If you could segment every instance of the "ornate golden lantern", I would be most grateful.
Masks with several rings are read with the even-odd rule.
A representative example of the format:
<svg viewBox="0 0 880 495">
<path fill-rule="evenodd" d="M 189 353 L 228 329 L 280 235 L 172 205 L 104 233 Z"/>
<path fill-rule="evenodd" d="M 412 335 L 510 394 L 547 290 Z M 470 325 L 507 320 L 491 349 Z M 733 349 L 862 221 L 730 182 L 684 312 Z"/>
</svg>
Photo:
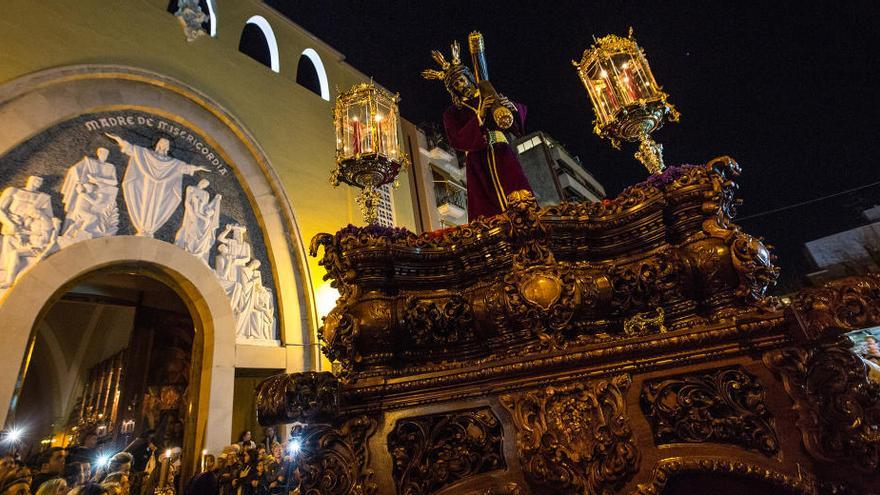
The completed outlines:
<svg viewBox="0 0 880 495">
<path fill-rule="evenodd" d="M 331 176 L 331 183 L 336 187 L 342 182 L 363 189 L 357 199 L 366 223 L 376 223 L 378 219 L 377 207 L 380 197 L 377 188 L 395 181 L 402 167 L 406 167 L 407 157 L 400 149 L 400 124 L 397 104 L 400 96 L 391 94 L 378 87 L 372 82 L 358 84 L 337 96 L 334 114 L 337 144 L 336 157 L 336 167 Z"/>
<path fill-rule="evenodd" d="M 643 52 L 634 40 L 631 28 L 628 37 L 624 38 L 614 35 L 608 35 L 599 39 L 584 53 L 581 62 L 573 62 L 592 102 L 595 111 L 594 132 L 601 137 L 610 139 L 613 146 L 618 149 L 620 140 L 641 142 L 635 156 L 653 175 L 663 171 L 662 146 L 651 139 L 650 134 L 662 126 L 665 119 L 677 123 L 679 114 L 674 107 L 666 101 L 667 95 L 656 82 Z"/>
</svg>

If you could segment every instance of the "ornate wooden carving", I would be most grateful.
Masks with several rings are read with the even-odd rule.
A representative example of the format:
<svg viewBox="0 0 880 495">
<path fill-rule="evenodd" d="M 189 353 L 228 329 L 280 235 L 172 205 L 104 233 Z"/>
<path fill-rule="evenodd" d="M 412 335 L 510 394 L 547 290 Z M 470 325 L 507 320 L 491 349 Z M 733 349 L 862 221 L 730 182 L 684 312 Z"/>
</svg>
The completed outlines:
<svg viewBox="0 0 880 495">
<path fill-rule="evenodd" d="M 403 318 L 405 328 L 409 329 L 411 347 L 422 349 L 438 348 L 443 349 L 452 346 L 462 347 L 468 344 L 477 345 L 478 336 L 474 319 L 473 309 L 467 300 L 456 294 L 445 299 L 437 298 L 422 299 L 414 297 L 409 299 L 406 303 Z"/>
<path fill-rule="evenodd" d="M 803 335 L 808 340 L 818 340 L 824 338 L 833 338 L 843 332 L 874 326 L 880 326 L 880 273 L 871 273 L 864 276 L 850 277 L 830 282 L 819 288 L 805 289 L 793 296 L 791 307 Z"/>
<path fill-rule="evenodd" d="M 267 425 L 295 422 L 322 421 L 335 417 L 339 404 L 339 384 L 335 376 L 329 372 L 304 372 L 298 373 L 277 375 L 261 382 L 256 389 L 257 415 L 260 422 Z"/>
<path fill-rule="evenodd" d="M 502 447 L 503 434 L 500 422 L 489 407 L 449 413 L 407 418 L 398 421 L 388 437 L 388 448 L 393 460 L 392 475 L 399 495 L 427 495 L 456 482 L 478 474 L 506 468 Z"/>
<path fill-rule="evenodd" d="M 561 386 L 549 386 L 544 389 L 500 396 L 502 403 L 511 412 L 517 432 L 517 446 L 522 467 L 529 482 L 534 485 L 538 493 L 612 493 L 621 487 L 638 468 L 639 454 L 629 426 L 624 395 L 630 384 L 629 376 L 621 375 L 613 378 Z"/>
<path fill-rule="evenodd" d="M 654 467 L 651 481 L 646 484 L 640 484 L 629 493 L 633 495 L 654 495 L 661 494 L 671 479 L 679 474 L 694 473 L 723 475 L 754 479 L 766 482 L 785 490 L 783 493 L 797 493 L 805 495 L 817 495 L 818 491 L 816 479 L 808 473 L 799 473 L 795 475 L 786 474 L 767 467 L 743 460 L 736 460 L 707 456 L 694 456 L 696 457 L 678 458 L 662 460 Z"/>
<path fill-rule="evenodd" d="M 740 367 L 735 367 L 649 381 L 644 383 L 641 397 L 642 407 L 652 426 L 655 442 L 661 444 L 684 442 L 700 443 L 705 442 L 729 443 L 759 451 L 768 456 L 776 454 L 779 449 L 779 443 L 774 427 L 773 418 L 764 401 L 764 391 L 755 377 Z"/>
<path fill-rule="evenodd" d="M 338 305 L 326 318 L 322 331 L 326 354 L 348 372 L 367 377 L 387 374 L 402 363 L 411 368 L 438 363 L 462 363 L 515 352 L 535 353 L 590 342 L 629 338 L 621 329 L 624 319 L 662 307 L 669 329 L 686 328 L 702 322 L 726 318 L 764 303 L 766 289 L 774 283 L 777 272 L 767 247 L 732 223 L 737 164 L 725 156 L 702 166 L 670 167 L 664 174 L 625 190 L 618 198 L 595 203 L 567 203 L 541 210 L 530 193 L 511 193 L 506 213 L 436 233 L 414 234 L 405 230 L 375 226 L 346 228 L 333 235 L 321 234 L 312 239 L 311 254 L 324 247 L 321 263 L 341 295 Z"/>
<path fill-rule="evenodd" d="M 293 471 L 291 475 L 299 492 L 304 495 L 371 495 L 376 493 L 377 486 L 372 480 L 373 472 L 369 467 L 369 458 L 366 444 L 375 431 L 377 424 L 375 419 L 365 416 L 356 416 L 337 426 L 326 424 L 295 424 L 291 430 L 291 437 L 300 440 L 301 446 L 299 453 L 295 454 L 291 464 Z"/>
<path fill-rule="evenodd" d="M 259 387 L 261 422 L 299 421 L 294 433 L 304 438 L 303 454 L 296 461 L 299 493 L 420 493 L 487 495 L 618 493 L 660 494 L 673 476 L 686 475 L 696 484 L 744 476 L 743 486 L 779 487 L 779 492 L 832 493 L 842 485 L 815 480 L 846 479 L 852 493 L 867 493 L 880 483 L 880 390 L 866 379 L 865 364 L 838 343 L 841 332 L 880 324 L 880 275 L 852 278 L 792 296 L 789 307 L 766 294 L 778 274 L 767 246 L 734 224 L 737 164 L 724 156 L 701 166 L 672 167 L 610 200 L 593 203 L 567 203 L 541 210 L 530 194 L 513 194 L 506 213 L 445 231 L 416 235 L 402 229 L 350 226 L 333 235 L 322 234 L 313 239 L 312 254 L 325 247 L 321 263 L 341 297 L 321 328 L 325 354 L 343 369 L 338 382 L 326 375 L 306 373 L 271 379 Z M 371 479 L 366 443 L 374 426 L 382 430 L 369 442 L 373 453 L 391 471 Z M 785 400 L 765 400 L 764 391 L 781 391 L 784 384 L 798 414 L 776 408 Z M 654 433 L 631 432 L 628 411 L 643 411 Z M 746 370 L 761 356 L 774 371 L 759 383 Z M 651 373 L 642 391 L 628 391 L 631 376 Z M 364 414 L 405 418 L 394 424 L 366 419 Z M 791 436 L 801 427 L 806 454 Z M 507 408 L 492 417 L 486 401 Z M 517 440 L 502 450 L 503 431 Z M 695 457 L 693 442 L 704 442 Z"/>
<path fill-rule="evenodd" d="M 794 402 L 799 418 L 798 423 L 803 435 L 803 442 L 808 452 L 820 461 L 837 462 L 866 473 L 880 474 L 880 385 L 867 379 L 866 364 L 843 344 L 829 344 L 812 348 L 793 347 L 769 352 L 764 355 L 764 363 L 781 375 L 786 390 Z"/>
</svg>

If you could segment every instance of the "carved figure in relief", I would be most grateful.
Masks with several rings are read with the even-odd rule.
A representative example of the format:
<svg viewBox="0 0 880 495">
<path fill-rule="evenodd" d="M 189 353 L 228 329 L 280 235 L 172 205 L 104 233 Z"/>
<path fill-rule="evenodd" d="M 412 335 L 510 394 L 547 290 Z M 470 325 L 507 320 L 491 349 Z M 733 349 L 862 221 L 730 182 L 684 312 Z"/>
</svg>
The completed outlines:
<svg viewBox="0 0 880 495">
<path fill-rule="evenodd" d="M 170 218 L 182 201 L 182 175 L 192 175 L 197 172 L 211 172 L 207 168 L 188 164 L 169 155 L 170 141 L 165 138 L 160 138 L 152 150 L 131 143 L 114 134 L 106 133 L 106 136 L 115 141 L 120 147 L 121 151 L 130 157 L 123 180 L 123 191 L 130 219 L 138 236 L 152 237 Z"/>
<path fill-rule="evenodd" d="M 227 294 L 231 297 L 236 285 L 241 280 L 241 270 L 251 258 L 252 250 L 250 245 L 244 238 L 246 231 L 246 226 L 235 224 L 227 224 L 217 239 L 218 245 L 218 253 L 215 259 L 215 272 L 226 290 Z"/>
<path fill-rule="evenodd" d="M 236 336 L 247 339 L 270 340 L 274 339 L 274 315 L 270 313 L 266 301 L 271 295 L 262 283 L 262 275 L 259 269 L 261 265 L 260 260 L 252 260 L 243 267 L 241 281 L 235 288 L 231 300 L 233 309 L 236 315 Z"/>
<path fill-rule="evenodd" d="M 273 293 L 272 290 L 263 286 L 261 281 L 260 285 L 261 289 L 256 302 L 256 310 L 258 317 L 258 332 L 260 339 L 269 340 L 274 340 L 276 336 L 275 333 L 275 313 Z"/>
<path fill-rule="evenodd" d="M 222 197 L 219 193 L 212 198 L 206 189 L 209 184 L 209 180 L 203 179 L 195 186 L 187 186 L 186 191 L 185 208 L 182 224 L 175 237 L 175 244 L 208 264 L 210 251 L 214 244 L 216 232 L 219 227 L 220 203 Z"/>
<path fill-rule="evenodd" d="M 246 227 L 238 224 L 227 224 L 217 239 L 219 245 L 214 270 L 227 293 L 236 319 L 236 335 L 238 339 L 275 340 L 274 300 L 271 290 L 263 286 L 260 261 L 252 258 L 252 249 L 250 243 L 245 240 Z"/>
<path fill-rule="evenodd" d="M 8 187 L 0 195 L 0 225 L 2 225 L 2 243 L 0 243 L 0 265 L 3 271 L 0 277 L 0 288 L 9 287 L 19 275 L 56 249 L 58 232 L 61 222 L 54 215 L 49 194 L 39 191 L 44 179 L 38 176 L 30 176 L 27 180 L 24 188 Z"/>
<path fill-rule="evenodd" d="M 96 150 L 96 158 L 85 156 L 78 162 L 69 168 L 61 188 L 62 200 L 65 210 L 65 218 L 59 239 L 59 244 L 61 248 L 78 241 L 99 237 L 115 235 L 118 229 L 118 209 L 116 201 L 119 191 L 115 165 L 106 162 L 110 151 L 103 147 Z"/>
</svg>

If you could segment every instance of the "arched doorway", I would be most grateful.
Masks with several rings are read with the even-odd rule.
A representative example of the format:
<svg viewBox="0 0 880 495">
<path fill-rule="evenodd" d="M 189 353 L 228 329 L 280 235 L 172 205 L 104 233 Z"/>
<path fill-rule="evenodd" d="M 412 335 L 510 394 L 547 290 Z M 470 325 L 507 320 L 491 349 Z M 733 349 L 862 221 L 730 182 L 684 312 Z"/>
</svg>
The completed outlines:
<svg viewBox="0 0 880 495">
<path fill-rule="evenodd" d="M 95 239 L 78 243 L 53 255 L 22 276 L 8 292 L 0 308 L 0 321 L 7 322 L 5 330 L 0 336 L 0 346 L 12 356 L 25 356 L 21 362 L 11 359 L 0 362 L 0 375 L 20 378 L 0 382 L 0 398 L 11 404 L 7 417 L 16 413 L 26 385 L 28 372 L 35 365 L 34 356 L 41 338 L 50 355 L 53 346 L 39 335 L 56 304 L 91 280 L 143 289 L 150 288 L 158 295 L 172 293 L 180 304 L 166 303 L 164 309 L 169 320 L 185 326 L 180 320 L 188 316 L 193 327 L 185 409 L 187 418 L 182 446 L 193 462 L 203 447 L 217 452 L 228 443 L 232 413 L 232 402 L 227 392 L 233 383 L 235 371 L 234 355 L 235 351 L 234 317 L 222 286 L 209 268 L 173 245 L 154 239 L 131 236 L 120 236 Z M 63 397 L 62 387 L 45 380 L 39 387 Z M 22 421 L 22 416 L 15 416 L 15 422 Z M 107 352 L 115 348 L 109 345 Z"/>
<path fill-rule="evenodd" d="M 194 443 L 195 424 L 187 410 L 194 404 L 200 370 L 192 361 L 203 354 L 203 332 L 197 333 L 194 320 L 185 303 L 173 289 L 156 278 L 142 273 L 135 267 L 117 264 L 80 277 L 73 286 L 45 307 L 33 333 L 29 362 L 19 375 L 21 386 L 9 415 L 32 450 L 53 446 L 72 447 L 90 434 L 97 436 L 98 445 L 88 462 L 95 464 L 100 456 L 119 452 L 143 431 L 156 430 L 156 443 L 162 450 Z"/>
</svg>

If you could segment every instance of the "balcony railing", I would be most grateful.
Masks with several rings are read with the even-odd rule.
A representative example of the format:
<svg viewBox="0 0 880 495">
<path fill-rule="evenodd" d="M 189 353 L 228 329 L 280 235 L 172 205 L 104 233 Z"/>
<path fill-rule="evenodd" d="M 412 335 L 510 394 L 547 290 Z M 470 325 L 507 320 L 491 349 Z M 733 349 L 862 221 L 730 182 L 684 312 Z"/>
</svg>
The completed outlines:
<svg viewBox="0 0 880 495">
<path fill-rule="evenodd" d="M 467 210 L 467 197 L 466 188 L 454 182 L 448 181 L 434 181 L 435 194 L 437 207 L 448 204 L 454 205 L 464 210 Z"/>
</svg>

